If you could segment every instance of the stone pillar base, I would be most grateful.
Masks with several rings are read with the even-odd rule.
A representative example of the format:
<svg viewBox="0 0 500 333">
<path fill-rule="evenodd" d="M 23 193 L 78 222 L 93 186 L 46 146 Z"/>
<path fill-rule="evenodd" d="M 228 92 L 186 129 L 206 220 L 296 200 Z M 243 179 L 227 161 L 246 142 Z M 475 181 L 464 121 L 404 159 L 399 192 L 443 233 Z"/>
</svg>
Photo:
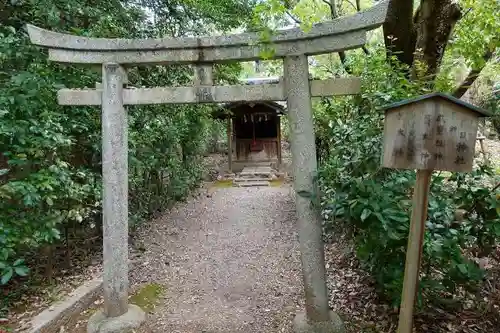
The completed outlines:
<svg viewBox="0 0 500 333">
<path fill-rule="evenodd" d="M 325 322 L 308 322 L 305 312 L 298 313 L 294 319 L 293 324 L 295 333 L 345 333 L 345 328 L 341 319 L 335 312 L 331 311 L 330 314 L 330 320 Z"/>
<path fill-rule="evenodd" d="M 135 305 L 129 304 L 128 311 L 124 314 L 122 316 L 109 318 L 105 316 L 104 312 L 101 310 L 90 317 L 87 326 L 87 333 L 127 333 L 132 332 L 136 329 L 139 328 L 146 318 L 145 312 L 139 307 Z"/>
</svg>

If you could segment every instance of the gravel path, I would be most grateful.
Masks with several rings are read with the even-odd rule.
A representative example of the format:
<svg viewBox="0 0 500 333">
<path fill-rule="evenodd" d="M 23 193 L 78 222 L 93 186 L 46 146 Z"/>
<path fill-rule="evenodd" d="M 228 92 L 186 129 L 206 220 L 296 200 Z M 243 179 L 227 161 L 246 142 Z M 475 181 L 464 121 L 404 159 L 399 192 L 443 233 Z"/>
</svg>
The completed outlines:
<svg viewBox="0 0 500 333">
<path fill-rule="evenodd" d="M 291 332 L 290 321 L 296 311 L 302 307 L 302 284 L 300 274 L 300 260 L 295 225 L 294 207 L 289 187 L 275 188 L 220 188 L 208 196 L 201 196 L 177 207 L 164 216 L 146 225 L 139 233 L 139 240 L 147 248 L 131 275 L 134 285 L 155 282 L 165 286 L 166 292 L 158 307 L 149 316 L 144 332 L 203 332 L 207 333 L 224 332 L 267 332 Z"/>
</svg>

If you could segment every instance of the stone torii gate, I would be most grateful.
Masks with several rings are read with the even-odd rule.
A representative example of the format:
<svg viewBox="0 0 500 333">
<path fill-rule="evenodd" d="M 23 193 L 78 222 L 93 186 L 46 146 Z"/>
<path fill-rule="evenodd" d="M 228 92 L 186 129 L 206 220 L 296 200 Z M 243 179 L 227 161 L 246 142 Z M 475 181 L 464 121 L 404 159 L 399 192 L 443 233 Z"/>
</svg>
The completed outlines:
<svg viewBox="0 0 500 333">
<path fill-rule="evenodd" d="M 309 80 L 307 56 L 341 51 L 360 47 L 366 43 L 366 32 L 382 25 L 386 18 L 387 2 L 382 2 L 366 11 L 313 26 L 308 33 L 296 28 L 278 32 L 272 39 L 274 50 L 273 57 L 284 60 L 284 80 L 275 84 L 213 86 L 212 67 L 214 63 L 259 60 L 260 50 L 257 34 L 247 33 L 227 36 L 150 39 L 120 39 L 88 38 L 53 32 L 29 25 L 28 30 L 32 43 L 49 49 L 49 60 L 64 63 L 75 63 L 102 66 L 102 84 L 95 89 L 63 89 L 58 92 L 58 100 L 61 105 L 102 105 L 103 210 L 103 231 L 104 241 L 103 262 L 104 310 L 91 316 L 87 328 L 89 333 L 127 332 L 139 326 L 146 319 L 142 309 L 128 304 L 128 140 L 127 113 L 123 105 L 155 104 L 253 102 L 286 100 L 291 128 L 291 145 L 297 219 L 306 303 L 306 310 L 295 317 L 294 324 L 296 332 L 338 332 L 343 330 L 340 318 L 329 309 L 325 272 L 322 227 L 309 198 L 298 195 L 301 191 L 314 192 L 313 178 L 317 168 L 311 97 L 355 94 L 359 92 L 360 82 L 358 78 L 338 78 L 326 80 Z M 180 64 L 195 64 L 194 87 L 123 88 L 127 80 L 125 66 Z"/>
</svg>

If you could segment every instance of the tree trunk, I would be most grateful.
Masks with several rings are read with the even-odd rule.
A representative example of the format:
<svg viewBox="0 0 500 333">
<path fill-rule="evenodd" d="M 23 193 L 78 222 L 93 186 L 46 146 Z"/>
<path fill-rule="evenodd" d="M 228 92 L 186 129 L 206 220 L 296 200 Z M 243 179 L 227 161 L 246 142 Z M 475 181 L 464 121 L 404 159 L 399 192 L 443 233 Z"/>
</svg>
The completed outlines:
<svg viewBox="0 0 500 333">
<path fill-rule="evenodd" d="M 361 10 L 361 0 L 356 0 L 356 8 L 359 13 Z"/>
<path fill-rule="evenodd" d="M 339 17 L 338 13 L 335 0 L 330 0 L 329 4 L 331 16 L 332 19 L 335 19 Z M 351 74 L 351 71 L 349 67 L 346 62 L 346 55 L 344 51 L 341 51 L 338 53 L 342 64 L 347 73 Z"/>
<path fill-rule="evenodd" d="M 473 68 L 469 73 L 465 79 L 455 91 L 454 90 L 453 96 L 457 98 L 461 98 L 468 90 L 474 83 L 480 74 L 483 68 L 487 65 L 488 61 L 492 58 L 493 54 L 493 50 L 487 50 L 483 57 L 484 61 L 484 66 L 483 66 L 479 68 Z"/>
<path fill-rule="evenodd" d="M 46 258 L 45 273 L 45 277 L 49 283 L 53 283 L 53 267 L 54 269 L 53 260 L 53 254 L 54 256 L 53 249 L 53 244 L 48 244 L 50 245 L 46 245 L 43 249 L 44 254 Z"/>
<path fill-rule="evenodd" d="M 415 18 L 416 42 L 416 50 L 413 62 L 413 76 L 416 78 L 433 81 L 441 63 L 445 49 L 452 31 L 456 23 L 461 18 L 461 11 L 459 6 L 451 0 L 423 0 Z"/>
<path fill-rule="evenodd" d="M 410 66 L 412 65 L 414 56 L 415 44 L 415 32 L 413 28 L 413 23 L 412 19 L 413 15 L 413 0 L 390 0 L 387 16 L 387 19 L 383 26 L 385 44 L 389 54 L 395 54 L 399 61 Z"/>
</svg>

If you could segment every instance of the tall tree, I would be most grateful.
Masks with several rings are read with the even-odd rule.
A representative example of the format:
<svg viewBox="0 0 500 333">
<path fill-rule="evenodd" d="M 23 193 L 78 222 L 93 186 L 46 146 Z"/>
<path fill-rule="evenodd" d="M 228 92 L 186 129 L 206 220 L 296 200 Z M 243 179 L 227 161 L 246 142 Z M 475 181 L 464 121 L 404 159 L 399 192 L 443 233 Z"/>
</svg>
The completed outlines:
<svg viewBox="0 0 500 333">
<path fill-rule="evenodd" d="M 387 19 L 383 26 L 384 38 L 387 51 L 390 55 L 395 55 L 399 62 L 407 65 L 410 70 L 407 74 L 414 79 L 427 81 L 429 86 L 433 86 L 436 78 L 442 70 L 442 63 L 446 52 L 459 53 L 464 62 L 470 67 L 470 73 L 454 92 L 454 96 L 461 96 L 474 81 L 483 68 L 494 55 L 498 44 L 498 33 L 500 29 L 500 6 L 497 0 L 387 0 L 389 3 Z M 337 18 L 340 14 L 339 8 L 352 7 L 356 11 L 361 10 L 362 0 L 303 0 L 299 1 L 283 0 L 284 6 L 298 17 L 301 24 L 307 26 L 308 20 L 314 23 L 327 19 Z M 329 16 L 314 14 L 307 7 L 318 9 L 318 3 L 328 6 Z M 339 53 L 342 64 L 347 65 L 346 53 Z M 282 0 L 267 0 L 268 3 L 278 3 Z M 297 15 L 296 7 L 306 13 Z M 275 4 L 269 7 L 279 9 L 280 7 Z M 370 5 L 367 0 L 364 5 Z M 363 50 L 368 54 L 365 46 Z M 375 0 L 370 2 L 379 2 Z"/>
<path fill-rule="evenodd" d="M 414 15 L 413 10 L 413 0 L 390 0 L 387 20 L 384 26 L 384 35 L 387 47 L 390 51 L 395 53 L 400 61 L 412 67 L 413 76 L 417 77 L 432 80 L 437 73 L 453 28 L 462 15 L 459 5 L 451 0 L 422 0 Z"/>
<path fill-rule="evenodd" d="M 413 0 L 389 0 L 389 8 L 387 21 L 384 25 L 384 34 L 387 48 L 397 56 L 398 60 L 412 67 L 413 77 L 423 79 L 432 82 L 439 73 L 441 64 L 446 51 L 450 46 L 450 40 L 456 42 L 451 52 L 459 53 L 470 65 L 470 72 L 464 80 L 452 94 L 457 97 L 461 97 L 474 82 L 493 55 L 498 45 L 498 33 L 500 29 L 500 4 L 494 0 L 473 1 L 469 0 L 456 1 L 448 0 L 422 0 L 415 13 L 413 13 Z"/>
</svg>

